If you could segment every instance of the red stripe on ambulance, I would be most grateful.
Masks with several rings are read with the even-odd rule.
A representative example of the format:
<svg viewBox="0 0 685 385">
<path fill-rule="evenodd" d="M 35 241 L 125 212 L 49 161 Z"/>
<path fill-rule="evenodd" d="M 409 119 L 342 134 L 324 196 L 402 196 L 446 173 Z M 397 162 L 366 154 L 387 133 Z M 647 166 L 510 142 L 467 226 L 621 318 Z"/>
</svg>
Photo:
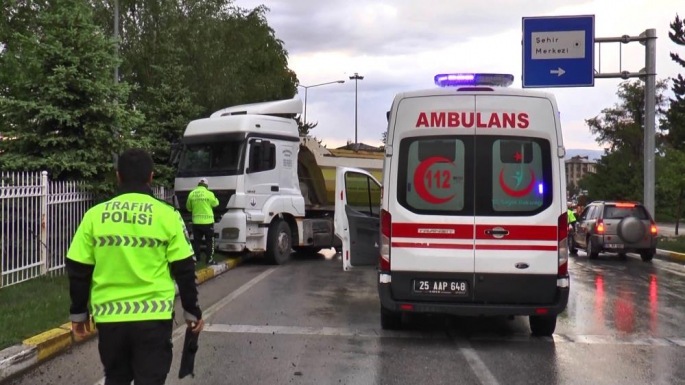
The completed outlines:
<svg viewBox="0 0 685 385">
<path fill-rule="evenodd" d="M 392 248 L 406 248 L 429 249 L 469 250 L 486 250 L 509 251 L 557 251 L 558 247 L 555 245 L 532 245 L 510 244 L 476 244 L 475 246 L 472 244 L 454 244 L 419 242 L 392 242 Z"/>
<path fill-rule="evenodd" d="M 521 225 L 504 225 L 482 224 L 477 224 L 474 235 L 474 224 L 447 224 L 425 223 L 392 223 L 392 238 L 416 238 L 439 239 L 460 239 L 497 240 L 494 236 L 486 233 L 487 230 L 491 230 L 495 227 L 502 227 L 509 233 L 500 239 L 504 241 L 508 240 L 525 241 L 557 241 L 557 226 L 533 225 L 529 226 Z"/>
</svg>

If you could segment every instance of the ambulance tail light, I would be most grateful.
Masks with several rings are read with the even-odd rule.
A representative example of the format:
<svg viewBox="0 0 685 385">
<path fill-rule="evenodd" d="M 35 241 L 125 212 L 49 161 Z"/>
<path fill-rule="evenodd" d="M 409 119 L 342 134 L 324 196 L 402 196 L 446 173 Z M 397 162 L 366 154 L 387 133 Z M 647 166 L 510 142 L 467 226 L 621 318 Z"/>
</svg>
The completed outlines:
<svg viewBox="0 0 685 385">
<path fill-rule="evenodd" d="M 569 255 L 568 244 L 568 221 L 567 212 L 563 212 L 558 218 L 558 277 L 568 277 L 568 259 Z"/>
<path fill-rule="evenodd" d="M 450 74 L 439 74 L 434 77 L 435 84 L 441 87 L 481 86 L 490 87 L 509 87 L 513 82 L 514 76 L 510 74 L 477 73 L 476 73 L 454 73 Z"/>
<path fill-rule="evenodd" d="M 380 227 L 381 238 L 379 266 L 380 271 L 386 272 L 390 272 L 390 264 L 391 242 L 391 233 L 392 217 L 390 213 L 385 210 L 381 210 L 380 216 L 381 222 L 381 229 Z"/>
</svg>

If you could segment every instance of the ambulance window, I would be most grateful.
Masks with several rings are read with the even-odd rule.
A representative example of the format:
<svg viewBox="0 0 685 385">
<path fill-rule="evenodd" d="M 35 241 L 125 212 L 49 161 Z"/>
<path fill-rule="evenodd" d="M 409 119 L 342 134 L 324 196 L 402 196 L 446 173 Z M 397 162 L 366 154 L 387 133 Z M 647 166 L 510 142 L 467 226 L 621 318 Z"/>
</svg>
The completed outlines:
<svg viewBox="0 0 685 385">
<path fill-rule="evenodd" d="M 367 176 L 363 174 L 352 172 L 345 173 L 345 191 L 347 199 L 347 205 L 359 212 L 371 216 L 378 216 L 380 203 L 380 187 L 371 179 Z"/>
<path fill-rule="evenodd" d="M 499 216 L 514 215 L 533 215 L 544 210 L 551 205 L 553 194 L 550 145 L 547 140 L 534 138 L 498 137 L 490 137 L 483 139 L 478 137 L 479 148 L 486 151 L 477 151 L 477 162 L 479 166 L 488 165 L 490 177 L 488 181 L 491 186 L 484 191 L 490 191 L 489 204 L 485 204 L 483 195 L 477 194 L 480 200 L 478 214 Z M 482 142 L 486 142 L 485 146 L 481 147 Z M 479 173 L 476 175 L 488 175 Z"/>
<path fill-rule="evenodd" d="M 471 149 L 472 137 L 450 137 L 410 138 L 402 140 L 400 145 L 397 193 L 398 201 L 402 206 L 415 213 L 422 214 L 445 215 L 473 215 L 472 180 L 472 167 L 465 164 L 471 155 L 467 156 L 467 148 Z M 472 198 L 466 200 L 467 195 Z"/>
</svg>

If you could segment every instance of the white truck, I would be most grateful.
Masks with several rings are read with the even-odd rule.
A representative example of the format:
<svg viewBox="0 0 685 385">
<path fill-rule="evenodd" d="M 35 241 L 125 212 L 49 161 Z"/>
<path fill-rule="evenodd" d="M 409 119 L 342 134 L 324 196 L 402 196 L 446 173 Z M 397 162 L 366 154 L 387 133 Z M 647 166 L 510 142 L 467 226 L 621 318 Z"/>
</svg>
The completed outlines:
<svg viewBox="0 0 685 385">
<path fill-rule="evenodd" d="M 337 168 L 335 203 L 330 201 L 322 171 L 311 151 L 302 143 L 295 118 L 302 110 L 302 101 L 298 99 L 285 100 L 236 106 L 217 111 L 208 118 L 196 120 L 189 123 L 182 138 L 182 146 L 175 150 L 179 162 L 174 187 L 174 202 L 190 228 L 190 214 L 186 209 L 186 201 L 190 192 L 196 187 L 200 178 L 207 178 L 211 189 L 221 203 L 215 210 L 215 243 L 218 250 L 231 253 L 262 253 L 271 263 L 282 264 L 288 260 L 292 250 L 315 253 L 323 249 L 341 250 L 344 243 L 350 245 L 350 229 L 335 231 L 334 215 L 337 203 L 339 211 L 343 210 L 350 194 L 361 216 L 370 218 L 363 227 L 369 227 L 368 231 L 359 228 L 360 236 L 375 245 L 379 230 L 380 182 L 369 172 L 361 169 Z M 377 263 L 378 254 L 372 250 L 355 254 L 355 260 L 350 260 L 349 251 L 343 259 L 346 266 Z M 339 221 L 338 228 L 350 221 Z M 344 187 L 338 181 L 348 179 Z"/>
</svg>

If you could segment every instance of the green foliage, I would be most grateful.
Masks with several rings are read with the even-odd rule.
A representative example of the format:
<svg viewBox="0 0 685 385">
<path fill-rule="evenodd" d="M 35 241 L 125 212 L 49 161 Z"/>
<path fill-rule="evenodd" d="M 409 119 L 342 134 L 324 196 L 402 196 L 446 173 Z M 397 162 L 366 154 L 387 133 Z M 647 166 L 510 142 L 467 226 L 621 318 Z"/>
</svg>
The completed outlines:
<svg viewBox="0 0 685 385">
<path fill-rule="evenodd" d="M 305 137 L 310 135 L 311 134 L 311 130 L 317 126 L 318 122 L 314 123 L 310 123 L 310 122 L 305 123 L 301 120 L 301 116 L 299 116 L 295 119 L 296 121 L 298 126 L 298 130 L 301 137 Z"/>
<path fill-rule="evenodd" d="M 169 158 L 171 144 L 178 141 L 189 121 L 207 116 L 218 110 L 233 105 L 291 98 L 296 94 L 297 76 L 288 68 L 287 53 L 265 20 L 266 7 L 247 10 L 236 7 L 228 0 L 174 0 L 162 2 L 135 0 L 121 0 L 121 54 L 122 60 L 121 75 L 123 79 L 137 86 L 131 97 L 137 108 L 146 115 L 146 121 L 135 134 L 139 143 L 152 151 L 156 166 L 156 179 L 167 185 L 171 184 L 176 171 Z M 102 25 L 111 28 L 113 11 L 109 1 L 99 0 L 96 5 L 98 19 Z M 316 124 L 301 127 L 301 131 L 308 133 Z"/>
<path fill-rule="evenodd" d="M 580 188 L 587 191 L 591 200 L 609 200 L 613 199 L 622 200 L 642 200 L 643 172 L 643 166 L 642 162 L 634 159 L 631 151 L 622 150 L 611 152 L 607 152 L 598 162 L 596 166 L 596 173 L 587 174 L 579 183 Z"/>
<path fill-rule="evenodd" d="M 669 131 L 667 138 L 669 145 L 678 149 L 685 149 L 685 78 L 683 74 L 679 74 L 673 80 L 672 90 L 675 96 L 670 101 L 670 107 L 667 116 Z M 669 37 L 672 42 L 685 49 L 685 22 L 676 15 L 675 19 L 670 25 Z M 685 60 L 676 52 L 670 52 L 671 59 L 685 69 Z"/>
<path fill-rule="evenodd" d="M 243 9 L 234 6 L 231 0 L 177 0 L 163 1 L 120 0 L 120 38 L 118 44 L 113 39 L 113 3 L 109 0 L 37 0 L 25 2 L 7 0 L 0 3 L 0 42 L 6 45 L 6 51 L 0 54 L 0 134 L 13 139 L 0 142 L 0 169 L 49 170 L 52 178 L 88 180 L 98 191 L 107 192 L 115 185 L 112 169 L 113 153 L 133 146 L 146 148 L 154 155 L 156 181 L 169 186 L 176 172 L 169 158 L 171 144 L 179 140 L 188 122 L 232 105 L 291 98 L 296 94 L 297 76 L 288 67 L 288 55 L 282 44 L 266 21 L 267 8 Z M 112 75 L 119 64 L 120 82 L 116 85 Z M 308 133 L 316 124 L 310 124 L 303 128 Z"/>
<path fill-rule="evenodd" d="M 638 160 L 642 158 L 644 147 L 644 133 L 642 127 L 644 119 L 644 82 L 639 80 L 622 82 L 619 86 L 617 93 L 620 102 L 612 107 L 603 109 L 599 116 L 585 120 L 592 133 L 597 136 L 597 142 L 601 145 L 608 146 L 610 152 L 624 150 L 630 152 L 631 159 Z M 656 94 L 657 119 L 664 116 L 667 99 L 664 93 L 668 84 L 666 80 L 657 81 Z M 657 144 L 661 143 L 662 129 L 660 125 L 657 129 Z"/>
<path fill-rule="evenodd" d="M 111 184 L 107 179 L 113 175 L 113 153 L 127 146 L 131 132 L 142 123 L 142 115 L 127 104 L 130 88 L 126 83 L 114 84 L 112 74 L 117 61 L 114 52 L 114 42 L 94 21 L 91 7 L 87 3 L 77 0 L 56 0 L 48 2 L 5 3 L 2 12 L 10 16 L 0 27 L 0 39 L 5 45 L 5 51 L 0 57 L 0 113 L 3 117 L 0 127 L 0 132 L 10 140 L 0 141 L 0 170 L 48 170 L 53 179 L 67 179 L 86 180 L 93 191 L 107 190 Z"/>
<path fill-rule="evenodd" d="M 676 220 L 682 216 L 682 201 L 685 190 L 685 151 L 669 148 L 663 157 L 659 158 L 657 164 L 657 177 L 655 191 L 657 195 L 657 202 L 659 203 L 657 213 L 661 212 L 661 216 L 668 215 L 670 220 Z"/>
</svg>

